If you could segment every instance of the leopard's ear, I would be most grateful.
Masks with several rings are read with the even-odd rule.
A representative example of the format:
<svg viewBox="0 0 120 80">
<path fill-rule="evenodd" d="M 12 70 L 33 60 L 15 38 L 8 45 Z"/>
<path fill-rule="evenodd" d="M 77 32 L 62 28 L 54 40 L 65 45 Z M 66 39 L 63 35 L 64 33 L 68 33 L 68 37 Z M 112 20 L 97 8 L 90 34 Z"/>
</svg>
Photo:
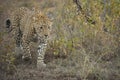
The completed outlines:
<svg viewBox="0 0 120 80">
<path fill-rule="evenodd" d="M 32 18 L 34 22 L 36 19 L 35 17 Z"/>
<path fill-rule="evenodd" d="M 5 23 L 6 27 L 6 28 L 10 28 L 11 24 L 11 23 L 10 19 L 7 19 Z"/>
</svg>

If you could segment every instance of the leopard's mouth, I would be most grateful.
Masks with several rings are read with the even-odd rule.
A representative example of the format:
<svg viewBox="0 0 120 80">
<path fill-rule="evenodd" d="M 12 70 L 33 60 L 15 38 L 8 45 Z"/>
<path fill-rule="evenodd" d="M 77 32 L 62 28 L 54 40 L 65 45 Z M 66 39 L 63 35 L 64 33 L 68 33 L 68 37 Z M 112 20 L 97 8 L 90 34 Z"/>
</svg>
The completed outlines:
<svg viewBox="0 0 120 80">
<path fill-rule="evenodd" d="M 40 42 L 38 43 L 42 44 L 46 44 L 47 43 L 47 39 L 41 38 L 39 38 L 39 39 Z"/>
</svg>

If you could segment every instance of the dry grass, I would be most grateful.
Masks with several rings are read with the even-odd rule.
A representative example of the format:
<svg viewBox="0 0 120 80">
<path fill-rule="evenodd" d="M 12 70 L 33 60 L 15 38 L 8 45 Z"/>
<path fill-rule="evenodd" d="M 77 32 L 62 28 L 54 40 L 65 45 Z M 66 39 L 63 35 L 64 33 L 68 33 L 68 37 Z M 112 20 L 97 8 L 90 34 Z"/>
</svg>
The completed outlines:
<svg viewBox="0 0 120 80">
<path fill-rule="evenodd" d="M 0 77 L 1 80 L 119 80 L 120 78 L 120 62 L 119 64 L 120 58 L 120 48 L 119 50 L 120 44 L 119 46 L 120 40 L 120 16 L 118 8 L 114 5 L 118 5 L 119 2 L 112 0 L 111 1 L 110 5 L 107 5 L 107 8 L 111 7 L 111 12 L 110 14 L 106 13 L 106 21 L 104 22 L 101 20 L 100 15 L 101 15 L 104 8 L 104 6 L 103 2 L 97 1 L 94 0 L 89 3 L 89 7 L 85 4 L 88 4 L 86 0 L 81 0 L 82 7 L 85 13 L 86 12 L 87 14 L 87 9 L 91 14 L 90 19 L 96 20 L 96 24 L 90 24 L 92 23 L 86 21 L 86 19 L 83 14 L 77 14 L 77 8 L 75 4 L 72 0 L 39 0 L 33 1 L 35 0 L 28 0 L 30 1 L 24 0 L 19 1 L 17 0 L 10 1 L 8 0 L 1 0 L 0 3 L 0 19 L 1 17 L 0 23 L 1 27 L 0 28 Z M 30 8 L 35 7 L 40 9 L 52 19 L 53 23 L 53 29 L 51 35 L 52 35 L 50 39 L 48 48 L 46 52 L 45 58 L 45 62 L 48 66 L 46 68 L 36 69 L 37 68 L 32 68 L 32 65 L 26 66 L 24 64 L 20 65 L 14 65 L 14 40 L 11 33 L 9 35 L 5 27 L 4 23 L 5 19 L 9 16 L 11 10 L 21 7 L 22 6 L 24 6 Z M 104 24 L 107 31 L 103 28 Z"/>
</svg>

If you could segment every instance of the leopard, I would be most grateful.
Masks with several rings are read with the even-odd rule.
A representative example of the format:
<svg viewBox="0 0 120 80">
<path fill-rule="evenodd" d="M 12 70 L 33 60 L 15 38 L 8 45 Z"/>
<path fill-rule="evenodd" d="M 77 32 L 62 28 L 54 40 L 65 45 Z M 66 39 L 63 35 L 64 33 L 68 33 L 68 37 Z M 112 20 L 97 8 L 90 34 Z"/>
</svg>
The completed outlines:
<svg viewBox="0 0 120 80">
<path fill-rule="evenodd" d="M 30 60 L 34 62 L 37 67 L 44 66 L 42 67 L 46 67 L 46 65 L 44 61 L 45 52 L 47 47 L 47 43 L 49 39 L 50 34 L 52 25 L 52 21 L 44 14 L 39 10 L 33 9 L 31 10 L 25 7 L 21 7 L 21 8 L 15 10 L 10 13 L 10 17 L 7 19 L 6 20 L 6 28 L 9 28 L 12 33 L 14 34 L 15 46 L 15 47 L 19 49 L 19 48 L 23 51 L 21 57 L 22 60 L 28 61 Z M 34 56 L 37 55 L 36 59 L 35 60 L 33 56 Z M 36 50 L 35 51 L 35 52 L 32 51 Z M 16 51 L 15 51 L 16 53 L 18 52 Z M 34 48 L 32 47 L 35 46 Z"/>
</svg>

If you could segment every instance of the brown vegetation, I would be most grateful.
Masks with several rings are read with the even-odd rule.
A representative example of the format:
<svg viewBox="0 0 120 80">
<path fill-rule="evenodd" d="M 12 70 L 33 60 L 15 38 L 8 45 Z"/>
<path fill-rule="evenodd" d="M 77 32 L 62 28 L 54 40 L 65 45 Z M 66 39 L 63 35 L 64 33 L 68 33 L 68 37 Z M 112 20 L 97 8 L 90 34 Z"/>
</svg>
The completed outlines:
<svg viewBox="0 0 120 80">
<path fill-rule="evenodd" d="M 118 0 L 0 0 L 0 80 L 119 80 L 120 78 L 120 23 L 120 1 Z M 53 22 L 53 26 L 49 43 L 46 53 L 45 60 L 46 65 L 47 63 L 47 67 L 44 69 L 39 69 L 32 68 L 30 64 L 28 68 L 23 64 L 19 65 L 15 65 L 14 50 L 14 41 L 13 34 L 9 33 L 5 27 L 5 26 L 4 22 L 7 17 L 9 17 L 10 11 L 12 11 L 22 6 L 30 8 L 35 7 L 42 10 L 41 11 L 45 14 L 50 17 L 50 18 Z M 79 1 L 79 3 L 75 4 L 77 3 L 73 1 Z M 81 9 L 77 9 L 79 8 L 80 5 Z"/>
</svg>

